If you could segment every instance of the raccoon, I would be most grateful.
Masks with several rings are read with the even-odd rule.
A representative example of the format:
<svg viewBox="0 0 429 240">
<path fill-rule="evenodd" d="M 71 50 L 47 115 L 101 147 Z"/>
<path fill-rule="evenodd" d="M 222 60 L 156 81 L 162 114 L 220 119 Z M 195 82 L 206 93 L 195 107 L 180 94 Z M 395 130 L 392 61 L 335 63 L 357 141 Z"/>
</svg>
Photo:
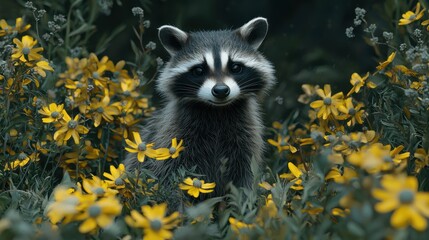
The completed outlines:
<svg viewBox="0 0 429 240">
<path fill-rule="evenodd" d="M 228 182 L 240 187 L 252 188 L 256 169 L 262 161 L 264 142 L 262 137 L 263 125 L 261 119 L 260 103 L 263 97 L 275 82 L 274 69 L 271 63 L 257 50 L 267 34 L 268 24 L 265 18 L 257 17 L 235 30 L 204 31 L 187 33 L 173 26 L 165 25 L 159 28 L 159 39 L 163 46 L 171 56 L 170 60 L 165 64 L 156 81 L 156 88 L 165 101 L 165 106 L 151 117 L 141 133 L 142 139 L 147 142 L 154 142 L 157 147 L 169 147 L 172 138 L 183 139 L 185 148 L 178 158 L 164 161 L 145 161 L 142 165 L 137 159 L 135 154 L 129 154 L 124 162 L 127 169 L 131 170 L 141 167 L 148 168 L 154 172 L 162 185 L 167 184 L 165 180 L 180 167 L 187 169 L 196 166 L 196 173 L 204 175 L 203 179 L 207 182 L 216 182 L 216 187 L 213 196 L 220 196 L 226 193 Z"/>
</svg>

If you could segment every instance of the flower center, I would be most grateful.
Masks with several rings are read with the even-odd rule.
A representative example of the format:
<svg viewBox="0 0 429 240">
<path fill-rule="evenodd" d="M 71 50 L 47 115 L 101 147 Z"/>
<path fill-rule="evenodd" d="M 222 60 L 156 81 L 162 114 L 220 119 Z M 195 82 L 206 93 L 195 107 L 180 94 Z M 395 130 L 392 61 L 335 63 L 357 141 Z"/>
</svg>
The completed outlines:
<svg viewBox="0 0 429 240">
<path fill-rule="evenodd" d="M 96 79 L 98 79 L 100 76 L 98 72 L 93 72 L 92 77 Z"/>
<path fill-rule="evenodd" d="M 104 194 L 105 192 L 103 188 L 99 187 L 98 187 L 94 189 L 93 188 L 93 192 L 97 195 L 99 196 Z"/>
<path fill-rule="evenodd" d="M 96 111 L 99 113 L 103 113 L 104 111 L 105 110 L 101 107 L 98 107 Z"/>
<path fill-rule="evenodd" d="M 73 120 L 70 120 L 68 123 L 68 128 L 71 129 L 75 129 L 76 128 L 78 124 L 77 121 Z"/>
<path fill-rule="evenodd" d="M 383 158 L 384 162 L 388 162 L 389 163 L 393 161 L 393 159 L 389 156 L 384 156 Z"/>
<path fill-rule="evenodd" d="M 353 108 L 352 108 L 348 109 L 349 116 L 350 115 L 355 115 L 356 114 L 356 110 Z"/>
<path fill-rule="evenodd" d="M 120 186 L 124 185 L 124 182 L 122 178 L 119 178 L 115 179 L 115 184 L 116 186 Z"/>
<path fill-rule="evenodd" d="M 331 105 L 332 103 L 332 99 L 330 97 L 326 97 L 326 99 L 325 97 L 323 101 L 325 105 Z"/>
<path fill-rule="evenodd" d="M 90 206 L 88 210 L 89 216 L 93 218 L 97 217 L 101 214 L 101 210 L 102 210 L 100 206 L 96 205 L 91 205 L 93 206 Z"/>
<path fill-rule="evenodd" d="M 51 113 L 51 117 L 54 118 L 58 118 L 60 114 L 58 113 L 60 112 L 55 111 Z"/>
<path fill-rule="evenodd" d="M 18 156 L 18 159 L 21 160 L 21 161 L 26 159 L 27 157 L 28 156 L 24 153 L 20 153 Z"/>
<path fill-rule="evenodd" d="M 141 151 L 146 151 L 147 147 L 146 148 L 146 143 L 144 142 L 140 143 L 138 146 L 138 150 Z"/>
<path fill-rule="evenodd" d="M 411 20 L 411 21 L 416 19 L 416 15 L 415 14 L 411 14 L 413 15 L 410 15 L 409 20 Z"/>
<path fill-rule="evenodd" d="M 169 147 L 169 152 L 170 154 L 174 154 L 175 153 L 177 149 L 175 147 L 171 147 L 170 149 Z"/>
<path fill-rule="evenodd" d="M 150 228 L 155 231 L 159 231 L 162 227 L 162 222 L 158 219 L 153 219 L 155 220 L 151 220 L 150 223 Z"/>
<path fill-rule="evenodd" d="M 399 194 L 399 199 L 401 203 L 406 204 L 412 203 L 414 199 L 414 192 L 408 189 L 404 190 L 402 190 Z"/>
<path fill-rule="evenodd" d="M 201 188 L 202 184 L 200 180 L 196 179 L 194 179 L 193 182 L 193 186 L 197 188 Z"/>
<path fill-rule="evenodd" d="M 78 88 L 82 88 L 83 86 L 83 84 L 79 82 L 79 83 L 76 84 L 77 89 Z"/>
<path fill-rule="evenodd" d="M 127 90 L 123 92 L 123 95 L 128 97 L 129 96 L 131 95 L 130 91 Z"/>
<path fill-rule="evenodd" d="M 30 48 L 26 47 L 25 46 L 22 50 L 22 52 L 24 55 L 28 55 L 30 52 Z"/>
</svg>

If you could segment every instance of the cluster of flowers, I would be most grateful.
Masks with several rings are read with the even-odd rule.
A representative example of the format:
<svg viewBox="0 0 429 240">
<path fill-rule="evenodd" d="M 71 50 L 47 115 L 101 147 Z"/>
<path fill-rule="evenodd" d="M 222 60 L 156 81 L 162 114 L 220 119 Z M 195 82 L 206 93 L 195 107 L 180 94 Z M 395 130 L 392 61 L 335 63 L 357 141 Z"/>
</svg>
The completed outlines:
<svg viewBox="0 0 429 240">
<path fill-rule="evenodd" d="M 32 26 L 25 24 L 22 18 L 17 18 L 15 22 L 15 26 L 11 26 L 3 19 L 0 20 L 0 39 L 5 47 L 3 51 L 8 53 L 7 58 L 2 60 L 0 79 L 1 84 L 0 89 L 1 98 L 5 107 L 3 117 L 4 121 L 10 121 L 11 116 L 7 110 L 17 108 L 21 104 L 31 101 L 29 96 L 33 96 L 32 91 L 36 91 L 40 86 L 40 79 L 47 76 L 46 71 L 54 71 L 48 62 L 41 54 L 43 47 L 37 47 L 38 41 L 29 35 L 25 35 L 21 38 L 15 37 L 19 34 L 25 33 Z M 4 170 L 9 170 L 24 166 L 30 162 L 39 160 L 39 153 L 44 151 L 38 143 L 31 144 L 27 141 L 19 148 L 13 148 L 14 142 L 19 136 L 20 131 L 11 125 L 8 132 L 12 144 L 5 144 L 5 148 L 9 161 L 4 166 Z M 32 116 L 32 111 L 29 107 L 22 110 L 26 116 Z M 22 148 L 27 148 L 27 151 L 23 151 Z M 34 123 L 30 120 L 29 124 Z"/>
<path fill-rule="evenodd" d="M 280 179 L 286 179 L 295 195 L 291 202 L 282 204 L 288 211 L 297 210 L 292 205 L 293 200 L 301 200 L 311 177 L 316 174 L 313 169 L 314 163 L 310 161 L 312 156 L 326 156 L 330 170 L 324 172 L 324 189 L 330 186 L 340 186 L 334 195 L 342 196 L 337 206 L 332 206 L 326 209 L 308 202 L 302 211 L 314 216 L 326 211 L 338 221 L 338 217 L 345 218 L 353 210 L 358 211 L 362 209 L 356 206 L 362 205 L 362 196 L 368 191 L 369 200 L 376 212 L 389 216 L 391 226 L 397 230 L 410 226 L 418 231 L 426 231 L 429 214 L 429 193 L 420 190 L 417 176 L 422 169 L 429 166 L 429 155 L 423 146 L 395 146 L 383 144 L 380 134 L 370 129 L 371 123 L 367 121 L 368 115 L 364 103 L 356 101 L 359 93 L 366 99 L 369 93 L 387 85 L 399 86 L 407 91 L 413 91 L 413 109 L 404 107 L 405 115 L 410 119 L 413 113 L 427 112 L 429 108 L 425 102 L 429 75 L 427 71 L 427 58 L 417 56 L 410 60 L 410 53 L 393 51 L 385 61 L 379 63 L 375 72 L 362 75 L 353 72 L 350 79 L 351 89 L 346 95 L 342 92 L 333 93 L 329 84 L 324 85 L 322 90 L 319 86 L 303 85 L 304 94 L 297 101 L 310 105 L 307 124 L 273 123 L 273 128 L 277 136 L 277 139 L 269 139 L 268 143 L 277 148 L 279 155 L 288 158 L 287 172 L 279 175 Z M 426 14 L 418 2 L 414 10 L 404 13 L 399 21 L 400 26 L 416 23 L 422 26 L 429 26 L 429 20 L 418 22 Z M 260 186 L 267 190 L 271 190 L 276 186 L 263 181 Z M 248 230 L 251 226 L 242 223 L 241 228 Z M 404 54 L 397 60 L 399 54 Z M 410 151 L 403 152 L 404 148 Z M 383 83 L 380 79 L 385 79 Z"/>
</svg>

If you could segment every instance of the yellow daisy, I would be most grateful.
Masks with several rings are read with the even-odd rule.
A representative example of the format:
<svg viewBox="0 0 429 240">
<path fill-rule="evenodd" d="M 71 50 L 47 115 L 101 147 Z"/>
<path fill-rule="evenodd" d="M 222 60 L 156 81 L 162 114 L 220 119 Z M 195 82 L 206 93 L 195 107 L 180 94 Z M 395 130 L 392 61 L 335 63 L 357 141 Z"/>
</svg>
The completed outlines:
<svg viewBox="0 0 429 240">
<path fill-rule="evenodd" d="M 390 219 L 391 225 L 396 228 L 401 228 L 410 226 L 419 231 L 424 231 L 427 227 L 427 219 L 424 217 L 429 217 L 429 193 L 423 192 L 418 192 L 418 182 L 415 176 L 406 176 L 402 175 L 400 176 L 386 175 L 382 178 L 381 183 L 382 189 L 374 189 L 372 192 L 373 196 L 380 201 L 375 206 L 375 211 L 382 213 L 388 213 L 394 211 Z"/>
<path fill-rule="evenodd" d="M 199 180 L 201 179 L 195 178 L 191 179 L 190 176 L 183 181 L 184 182 L 179 184 L 179 188 L 186 191 L 189 195 L 195 197 L 193 198 L 198 198 L 200 193 L 208 193 L 213 192 L 216 185 L 215 183 L 205 183 L 204 180 Z"/>
<path fill-rule="evenodd" d="M 15 38 L 14 37 L 13 42 L 16 44 L 17 48 L 13 48 L 13 50 L 12 59 L 17 60 L 19 59 L 22 63 L 23 62 L 39 60 L 43 57 L 38 53 L 44 50 L 43 49 L 42 47 L 35 48 L 33 47 L 37 44 L 37 40 L 33 39 L 31 36 L 25 35 L 27 36 L 23 36 L 22 40 Z"/>
</svg>

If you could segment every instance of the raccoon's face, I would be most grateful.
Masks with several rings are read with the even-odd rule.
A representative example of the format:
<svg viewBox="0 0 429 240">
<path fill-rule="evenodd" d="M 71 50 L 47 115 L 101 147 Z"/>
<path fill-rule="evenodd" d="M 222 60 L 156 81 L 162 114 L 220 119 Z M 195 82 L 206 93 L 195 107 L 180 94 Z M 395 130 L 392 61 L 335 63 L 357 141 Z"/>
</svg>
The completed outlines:
<svg viewBox="0 0 429 240">
<path fill-rule="evenodd" d="M 158 79 L 157 86 L 160 93 L 173 100 L 203 102 L 217 106 L 225 106 L 240 98 L 253 97 L 259 96 L 274 84 L 274 70 L 271 64 L 257 50 L 267 34 L 268 25 L 265 18 L 256 18 L 235 30 L 214 31 L 187 33 L 173 26 L 162 26 L 159 30 L 159 37 L 162 44 L 171 56 L 170 61 L 166 63 Z"/>
</svg>

